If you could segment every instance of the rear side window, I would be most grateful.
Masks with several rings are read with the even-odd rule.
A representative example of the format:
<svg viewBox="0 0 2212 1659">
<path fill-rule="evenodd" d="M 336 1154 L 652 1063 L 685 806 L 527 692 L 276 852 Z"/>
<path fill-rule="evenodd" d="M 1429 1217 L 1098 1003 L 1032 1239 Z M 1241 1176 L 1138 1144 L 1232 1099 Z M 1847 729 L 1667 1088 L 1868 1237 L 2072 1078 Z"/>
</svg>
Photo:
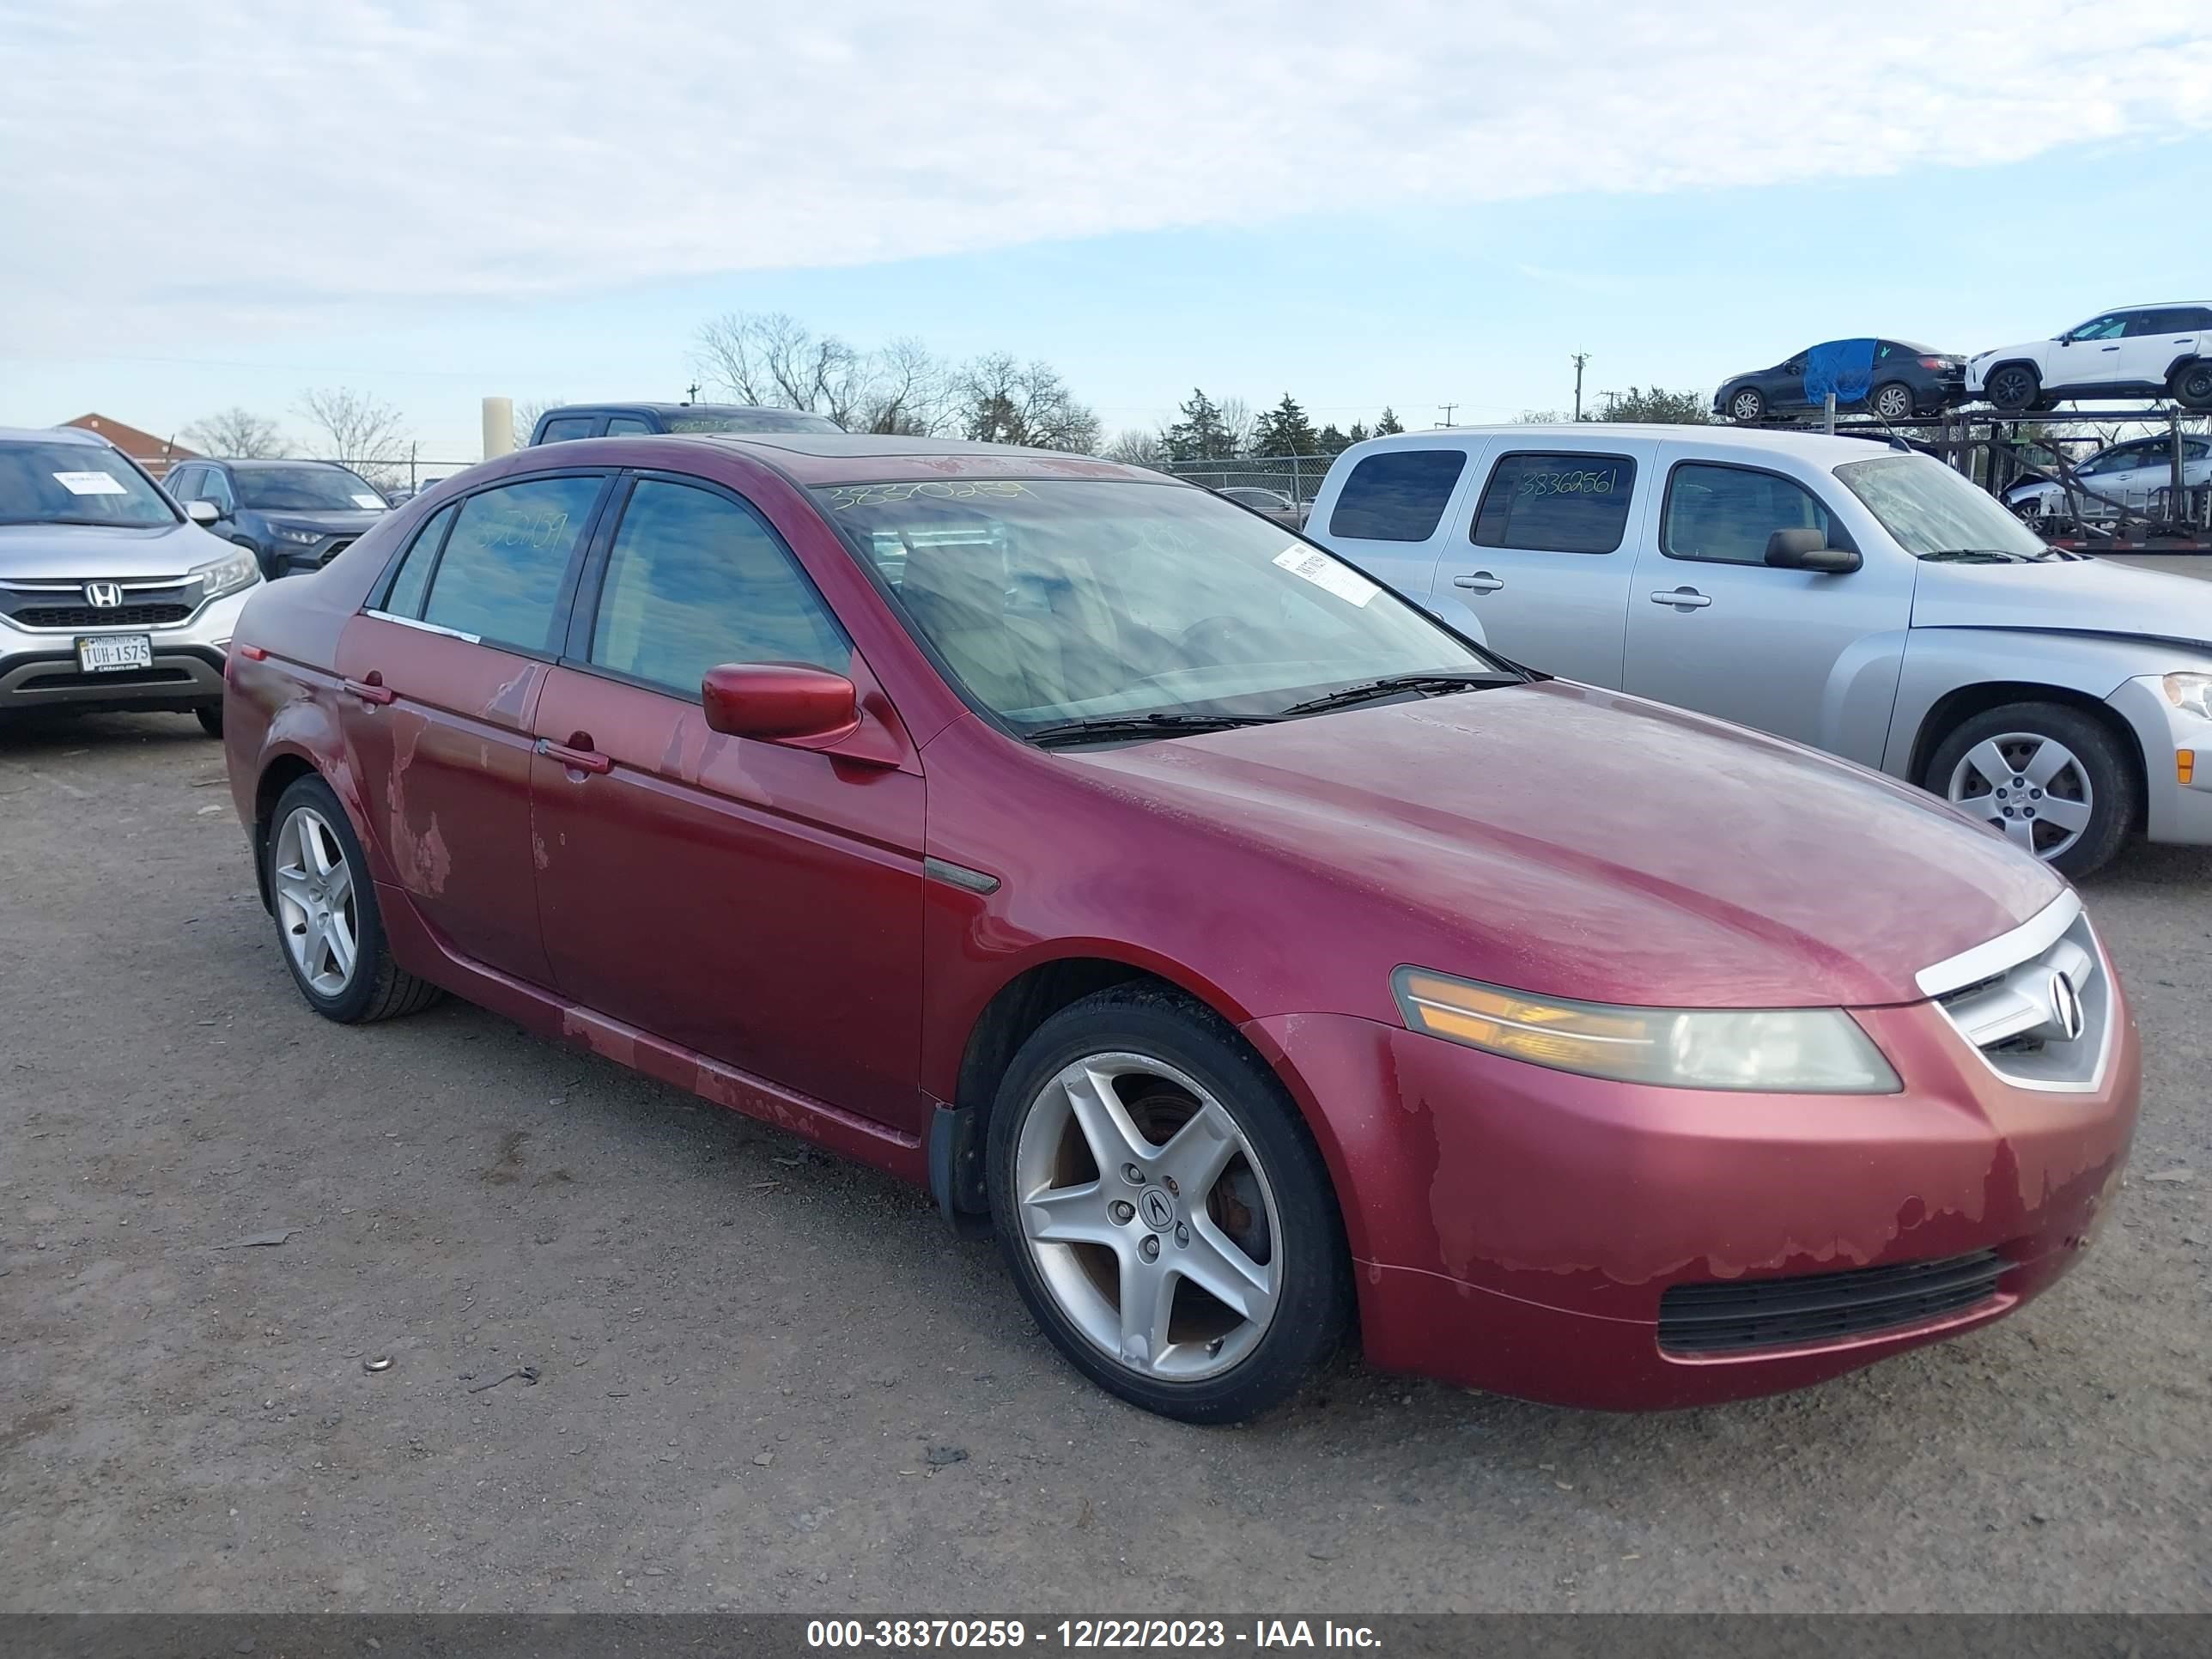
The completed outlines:
<svg viewBox="0 0 2212 1659">
<path fill-rule="evenodd" d="M 1830 535 L 1831 516 L 1809 492 L 1793 481 L 1776 474 L 1735 466 L 1685 463 L 1673 470 L 1662 527 L 1661 549 L 1668 558 L 1763 565 L 1768 539 L 1778 529 L 1813 528 Z"/>
<path fill-rule="evenodd" d="M 541 652 L 551 648 L 552 626 L 572 554 L 586 526 L 604 480 L 597 475 L 533 479 L 480 492 L 463 501 L 433 577 L 422 620 L 489 641 Z"/>
<path fill-rule="evenodd" d="M 1492 471 L 1469 534 L 1474 544 L 1492 547 L 1598 554 L 1611 553 L 1620 546 L 1634 490 L 1635 463 L 1630 458 L 1571 453 L 1513 453 L 1502 457 Z"/>
<path fill-rule="evenodd" d="M 852 653 L 844 636 L 796 562 L 755 513 L 732 499 L 706 489 L 647 478 L 636 483 L 612 544 L 593 629 L 592 662 L 696 698 L 707 670 L 722 663 L 799 662 L 846 672 Z"/>
<path fill-rule="evenodd" d="M 450 504 L 431 517 L 416 535 L 396 572 L 384 602 L 375 608 L 394 616 L 419 619 L 423 595 L 440 550 L 459 508 Z"/>
<path fill-rule="evenodd" d="M 1329 533 L 1353 539 L 1413 542 L 1426 541 L 1434 532 L 1465 465 L 1465 453 L 1455 449 L 1408 449 L 1375 453 L 1358 462 L 1344 485 L 1330 519 Z"/>
<path fill-rule="evenodd" d="M 573 416 L 548 420 L 537 442 L 548 443 L 584 438 L 591 435 L 594 418 L 590 416 Z"/>
<path fill-rule="evenodd" d="M 641 434 L 650 434 L 653 429 L 648 422 L 636 417 L 618 416 L 609 419 L 605 435 Z"/>
</svg>

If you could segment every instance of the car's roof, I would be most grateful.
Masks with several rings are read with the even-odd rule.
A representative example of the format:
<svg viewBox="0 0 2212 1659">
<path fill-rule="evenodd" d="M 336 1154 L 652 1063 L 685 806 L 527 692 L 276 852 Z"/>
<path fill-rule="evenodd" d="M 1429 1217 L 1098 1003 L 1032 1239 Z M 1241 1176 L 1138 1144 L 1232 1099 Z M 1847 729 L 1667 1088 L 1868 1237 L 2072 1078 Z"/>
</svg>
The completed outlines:
<svg viewBox="0 0 2212 1659">
<path fill-rule="evenodd" d="M 60 442 L 105 448 L 115 447 L 103 436 L 78 428 L 63 427 L 33 428 L 29 428 L 0 427 L 0 442 Z"/>
<path fill-rule="evenodd" d="M 768 405 L 753 405 L 733 403 L 676 403 L 631 400 L 600 400 L 550 405 L 540 412 L 539 419 L 580 411 L 625 410 L 645 411 L 665 415 L 678 415 L 685 413 L 734 411 L 807 416 L 811 411 L 782 409 Z"/>
<path fill-rule="evenodd" d="M 1880 444 L 1863 437 L 1792 432 L 1720 424 L 1605 422 L 1582 422 L 1442 428 L 1369 440 L 1354 447 L 1364 451 L 1384 446 L 1407 446 L 1430 440 L 1452 440 L 1505 436 L 1519 439 L 1573 438 L 1601 444 L 1609 435 L 1687 441 L 1717 449 L 1771 453 L 1779 450 L 1797 453 L 1817 465 L 1832 465 L 1843 461 L 1865 459 L 1880 451 Z"/>
<path fill-rule="evenodd" d="M 745 451 L 806 484 L 908 480 L 951 476 L 981 477 L 1061 477 L 1125 480 L 1157 483 L 1176 482 L 1144 469 L 1050 450 L 956 440 L 837 433 L 775 432 L 671 434 L 653 439 L 583 441 L 719 447 Z"/>
<path fill-rule="evenodd" d="M 204 459 L 223 465 L 249 465 L 260 468 L 308 470 L 316 469 L 331 469 L 352 471 L 344 463 L 322 459 L 291 458 L 212 457 Z"/>
</svg>

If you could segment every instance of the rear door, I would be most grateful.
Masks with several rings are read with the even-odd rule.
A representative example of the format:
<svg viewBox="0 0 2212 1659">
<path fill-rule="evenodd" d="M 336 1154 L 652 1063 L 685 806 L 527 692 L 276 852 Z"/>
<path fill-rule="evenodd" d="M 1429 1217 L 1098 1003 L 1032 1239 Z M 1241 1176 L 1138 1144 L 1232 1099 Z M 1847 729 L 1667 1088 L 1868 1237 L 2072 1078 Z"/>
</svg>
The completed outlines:
<svg viewBox="0 0 2212 1659">
<path fill-rule="evenodd" d="M 1867 548 L 1862 569 L 1840 576 L 1770 568 L 1763 562 L 1773 531 L 1810 527 L 1825 532 L 1832 545 L 1851 544 L 1831 504 L 1843 489 L 1831 473 L 1803 477 L 1781 468 L 1742 464 L 1743 452 L 1704 453 L 1688 441 L 1661 446 L 1666 472 L 1652 534 L 1638 554 L 1628 614 L 1624 679 L 1626 690 L 1815 745 L 1873 766 L 1880 763 L 1911 611 L 1914 562 L 1886 541 Z"/>
<path fill-rule="evenodd" d="M 468 495 L 430 517 L 362 612 L 348 623 L 338 646 L 341 723 L 374 835 L 411 906 L 459 953 L 543 987 L 551 981 L 538 923 L 530 840 L 530 767 L 535 735 L 531 724 L 596 507 L 611 475 L 604 471 L 574 471 L 505 482 Z"/>
<path fill-rule="evenodd" d="M 1464 533 L 1463 495 L 1471 446 L 1465 439 L 1396 441 L 1339 460 L 1325 480 L 1306 532 L 1416 605 L 1428 605 L 1440 554 L 1450 544 L 1455 525 Z M 1484 442 L 1476 440 L 1471 449 L 1480 456 Z"/>
<path fill-rule="evenodd" d="M 784 1087 L 917 1134 L 926 1127 L 919 1085 L 924 787 L 918 761 L 894 769 L 708 732 L 700 702 L 704 672 L 722 662 L 805 662 L 850 675 L 870 698 L 881 696 L 835 617 L 769 520 L 738 494 L 693 478 L 641 473 L 592 562 L 562 663 L 550 670 L 535 719 L 544 748 L 532 769 L 535 855 L 544 939 L 559 988 L 576 1002 Z"/>
<path fill-rule="evenodd" d="M 1480 635 L 1510 658 L 1547 672 L 1611 688 L 1621 684 L 1626 617 L 1641 519 L 1656 443 L 1607 435 L 1601 439 L 1493 440 L 1477 467 L 1480 480 L 1465 493 L 1474 504 L 1462 529 L 1448 542 L 1435 575 L 1430 608 L 1455 626 L 1477 622 Z"/>
</svg>

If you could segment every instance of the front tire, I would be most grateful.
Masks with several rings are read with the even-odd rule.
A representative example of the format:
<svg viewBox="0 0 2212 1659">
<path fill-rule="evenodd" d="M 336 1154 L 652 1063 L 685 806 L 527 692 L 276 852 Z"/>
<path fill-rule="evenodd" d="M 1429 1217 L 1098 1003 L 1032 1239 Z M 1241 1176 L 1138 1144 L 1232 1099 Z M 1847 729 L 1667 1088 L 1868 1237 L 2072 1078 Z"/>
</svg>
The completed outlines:
<svg viewBox="0 0 2212 1659">
<path fill-rule="evenodd" d="M 220 703 L 201 705 L 194 709 L 194 714 L 204 732 L 210 738 L 220 738 L 223 736 L 223 708 Z"/>
<path fill-rule="evenodd" d="M 2077 709 L 2057 703 L 2022 702 L 1989 710 L 1963 722 L 1938 746 L 1929 765 L 1923 785 L 1978 817 L 2070 878 L 2081 879 L 2108 863 L 2124 844 L 2136 818 L 2141 793 L 2136 775 L 2118 738 L 2098 720 Z"/>
<path fill-rule="evenodd" d="M 2007 363 L 1992 371 L 1984 380 L 1984 392 L 1994 407 L 2005 412 L 2024 412 L 2034 408 L 2043 394 L 2039 372 L 2030 364 Z"/>
<path fill-rule="evenodd" d="M 1911 419 L 1916 411 L 1912 390 L 1904 383 L 1893 381 L 1882 385 L 1875 389 L 1870 400 L 1870 406 L 1876 416 L 1891 422 Z"/>
<path fill-rule="evenodd" d="M 1754 424 L 1763 419 L 1766 412 L 1766 401 L 1757 387 L 1745 386 L 1738 388 L 1729 396 L 1727 405 L 1730 419 L 1741 424 Z"/>
<path fill-rule="evenodd" d="M 318 1014 L 342 1024 L 368 1023 L 420 1011 L 443 994 L 437 987 L 398 968 L 389 952 L 364 852 L 337 799 L 323 779 L 311 775 L 297 779 L 278 799 L 264 855 L 264 876 L 285 962 L 303 996 Z"/>
<path fill-rule="evenodd" d="M 1319 1152 L 1282 1085 L 1216 1015 L 1164 987 L 1116 987 L 1079 1001 L 1047 1020 L 1023 1046 L 1000 1085 L 990 1123 L 988 1162 L 993 1214 L 1003 1255 L 1030 1310 L 1068 1362 L 1107 1390 L 1149 1411 L 1196 1424 L 1240 1422 L 1287 1399 L 1341 1341 L 1352 1307 L 1349 1261 L 1333 1189 Z"/>
</svg>

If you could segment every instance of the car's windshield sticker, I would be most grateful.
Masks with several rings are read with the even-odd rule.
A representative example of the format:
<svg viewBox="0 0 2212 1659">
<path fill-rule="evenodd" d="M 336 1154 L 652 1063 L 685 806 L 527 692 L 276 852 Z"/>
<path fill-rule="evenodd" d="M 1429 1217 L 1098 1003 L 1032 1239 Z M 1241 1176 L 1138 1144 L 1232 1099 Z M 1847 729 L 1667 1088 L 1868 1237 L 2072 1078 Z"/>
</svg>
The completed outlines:
<svg viewBox="0 0 2212 1659">
<path fill-rule="evenodd" d="M 827 492 L 833 512 L 855 507 L 894 504 L 918 498 L 955 500 L 979 498 L 1007 499 L 1029 495 L 1026 487 L 1018 482 L 990 480 L 930 481 L 909 483 L 835 486 Z"/>
<path fill-rule="evenodd" d="M 364 510 L 374 511 L 382 510 L 386 505 L 380 496 L 362 493 L 356 493 L 350 497 L 356 504 Z"/>
<path fill-rule="evenodd" d="M 1272 562 L 1356 607 L 1365 607 L 1379 590 L 1378 586 L 1348 567 L 1311 548 L 1291 547 L 1276 556 Z"/>
<path fill-rule="evenodd" d="M 102 471 L 62 471 L 53 473 L 52 477 L 72 494 L 79 496 L 128 494 L 127 488 L 121 481 Z"/>
</svg>

